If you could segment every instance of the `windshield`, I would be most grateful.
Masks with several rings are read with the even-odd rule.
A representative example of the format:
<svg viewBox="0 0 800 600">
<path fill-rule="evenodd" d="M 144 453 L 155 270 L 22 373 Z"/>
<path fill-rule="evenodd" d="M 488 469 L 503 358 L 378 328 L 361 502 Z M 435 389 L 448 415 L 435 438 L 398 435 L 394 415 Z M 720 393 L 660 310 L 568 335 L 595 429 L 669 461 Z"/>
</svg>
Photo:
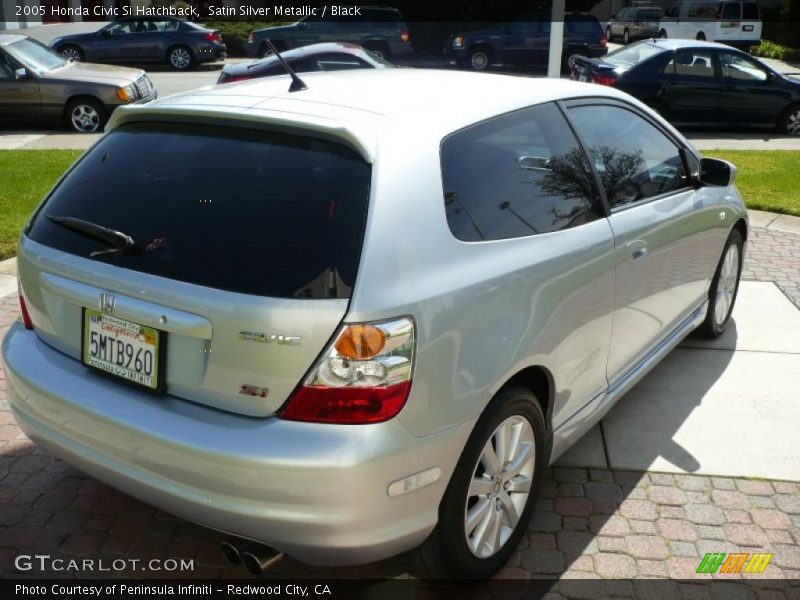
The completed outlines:
<svg viewBox="0 0 800 600">
<path fill-rule="evenodd" d="M 640 10 L 638 14 L 638 18 L 645 20 L 659 20 L 663 17 L 664 11 L 661 9 L 648 9 L 646 10 Z"/>
<path fill-rule="evenodd" d="M 25 66 L 39 72 L 44 72 L 64 66 L 67 61 L 59 54 L 35 40 L 27 38 L 11 43 L 5 47 L 6 51 L 14 58 Z"/>
<path fill-rule="evenodd" d="M 665 51 L 652 43 L 640 43 L 621 48 L 607 55 L 601 59 L 603 62 L 611 64 L 617 67 L 624 67 L 626 68 L 634 66 Z"/>
</svg>

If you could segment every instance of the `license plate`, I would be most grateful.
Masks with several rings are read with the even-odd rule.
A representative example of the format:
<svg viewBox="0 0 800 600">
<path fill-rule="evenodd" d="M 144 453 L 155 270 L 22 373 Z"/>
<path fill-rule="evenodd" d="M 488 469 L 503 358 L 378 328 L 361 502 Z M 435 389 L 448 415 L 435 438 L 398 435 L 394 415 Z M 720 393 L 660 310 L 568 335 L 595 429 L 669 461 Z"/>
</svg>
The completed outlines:
<svg viewBox="0 0 800 600">
<path fill-rule="evenodd" d="M 159 330 L 115 317 L 90 309 L 83 309 L 83 331 L 82 360 L 85 365 L 152 390 L 161 390 L 161 373 L 163 369 L 160 353 L 161 345 L 161 334 Z"/>
<path fill-rule="evenodd" d="M 752 25 L 744 25 L 741 29 L 745 32 L 751 32 L 754 30 L 754 26 Z"/>
</svg>

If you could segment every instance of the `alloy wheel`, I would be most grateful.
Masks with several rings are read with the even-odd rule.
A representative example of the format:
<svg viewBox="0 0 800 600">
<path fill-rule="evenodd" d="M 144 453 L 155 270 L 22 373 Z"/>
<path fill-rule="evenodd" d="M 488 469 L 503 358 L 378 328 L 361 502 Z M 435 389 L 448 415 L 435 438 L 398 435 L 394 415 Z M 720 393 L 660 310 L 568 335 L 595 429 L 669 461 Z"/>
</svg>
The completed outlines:
<svg viewBox="0 0 800 600">
<path fill-rule="evenodd" d="M 630 41 L 629 34 L 629 33 L 626 29 L 624 32 L 623 41 L 624 45 L 628 45 Z"/>
<path fill-rule="evenodd" d="M 800 108 L 797 108 L 786 117 L 786 121 L 785 128 L 787 134 L 792 135 L 800 135 Z"/>
<path fill-rule="evenodd" d="M 72 111 L 70 116 L 73 127 L 80 132 L 90 133 L 98 130 L 100 126 L 100 116 L 95 108 L 86 104 L 78 104 Z"/>
<path fill-rule="evenodd" d="M 527 503 L 531 490 L 536 457 L 534 433 L 530 422 L 522 416 L 515 415 L 503 420 L 487 441 L 475 466 L 466 498 L 464 531 L 469 549 L 477 558 L 487 558 L 496 554 L 505 544 L 514 532 Z"/>
<path fill-rule="evenodd" d="M 714 311 L 714 321 L 717 326 L 723 325 L 728 317 L 733 303 L 737 287 L 739 272 L 739 247 L 735 244 L 731 244 L 728 249 L 723 260 L 716 291 Z"/>
<path fill-rule="evenodd" d="M 78 62 L 82 59 L 79 51 L 73 47 L 67 47 L 63 49 L 62 48 L 61 53 L 64 58 Z"/>
<path fill-rule="evenodd" d="M 488 57 L 485 53 L 481 52 L 474 52 L 471 57 L 471 66 L 476 70 L 481 70 L 485 69 L 488 65 Z"/>
<path fill-rule="evenodd" d="M 185 69 L 191 64 L 191 56 L 188 50 L 184 48 L 174 48 L 170 54 L 170 62 L 173 67 L 177 69 Z"/>
</svg>

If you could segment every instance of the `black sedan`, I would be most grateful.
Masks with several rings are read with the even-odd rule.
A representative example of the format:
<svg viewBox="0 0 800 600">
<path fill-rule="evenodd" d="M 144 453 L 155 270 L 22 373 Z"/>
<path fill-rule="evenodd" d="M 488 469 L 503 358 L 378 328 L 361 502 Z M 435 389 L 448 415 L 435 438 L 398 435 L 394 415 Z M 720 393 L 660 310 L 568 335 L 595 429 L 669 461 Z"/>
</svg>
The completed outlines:
<svg viewBox="0 0 800 600">
<path fill-rule="evenodd" d="M 396 67 L 374 53 L 358 45 L 349 43 L 319 43 L 282 52 L 281 55 L 296 73 L 319 71 L 334 71 L 367 68 L 394 68 Z M 231 64 L 225 65 L 218 79 L 217 84 L 229 83 L 242 80 L 285 74 L 285 70 L 275 55 L 269 55 L 264 58 L 247 63 Z"/>
<path fill-rule="evenodd" d="M 800 135 L 800 81 L 784 76 L 748 54 L 723 44 L 690 40 L 660 39 L 643 41 L 620 49 L 599 59 L 578 57 L 571 72 L 572 79 L 613 86 L 634 96 L 658 111 L 674 124 L 682 126 L 700 125 L 718 127 L 770 127 L 791 135 Z"/>
<path fill-rule="evenodd" d="M 165 63 L 176 70 L 190 69 L 199 63 L 217 61 L 226 59 L 226 47 L 219 32 L 190 22 L 171 17 L 131 18 L 120 19 L 94 32 L 57 37 L 49 45 L 70 60 L 109 63 L 141 63 L 150 62 Z"/>
</svg>

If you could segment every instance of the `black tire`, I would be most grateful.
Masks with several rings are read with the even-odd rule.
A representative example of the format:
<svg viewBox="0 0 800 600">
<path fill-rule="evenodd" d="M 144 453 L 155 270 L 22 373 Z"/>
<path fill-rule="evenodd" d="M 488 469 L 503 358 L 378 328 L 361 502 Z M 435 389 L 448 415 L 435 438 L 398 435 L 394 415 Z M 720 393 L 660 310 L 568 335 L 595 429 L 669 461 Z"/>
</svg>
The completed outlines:
<svg viewBox="0 0 800 600">
<path fill-rule="evenodd" d="M 607 42 L 612 42 L 613 40 L 612 30 L 610 26 L 607 26 L 606 31 L 606 36 Z"/>
<path fill-rule="evenodd" d="M 385 60 L 390 60 L 391 56 L 391 52 L 389 47 L 386 43 L 376 42 L 369 42 L 364 45 L 364 48 L 376 54 L 381 58 Z"/>
<path fill-rule="evenodd" d="M 697 336 L 709 339 L 714 339 L 722 335 L 729 325 L 731 315 L 735 302 L 741 276 L 743 252 L 743 238 L 739 228 L 734 228 L 730 234 L 723 250 L 721 258 L 714 275 L 709 292 L 709 302 L 706 316 L 704 322 L 696 329 Z M 729 297 L 729 304 L 725 311 L 724 318 L 720 319 L 715 316 L 718 304 L 721 300 L 718 292 L 725 262 L 731 247 L 736 248 L 738 259 L 738 265 L 735 276 L 735 282 L 732 293 Z"/>
<path fill-rule="evenodd" d="M 702 32 L 698 32 L 698 33 L 696 36 L 696 40 L 699 41 L 705 41 L 706 39 L 706 37 L 704 33 Z"/>
<path fill-rule="evenodd" d="M 418 556 L 423 576 L 437 578 L 482 579 L 489 577 L 505 564 L 515 550 L 521 538 L 525 534 L 536 499 L 542 476 L 547 467 L 545 419 L 539 402 L 534 394 L 526 388 L 518 385 L 508 385 L 498 392 L 479 419 L 468 441 L 449 483 L 439 508 L 439 520 L 435 529 L 419 550 Z M 491 441 L 494 433 L 500 424 L 510 417 L 522 417 L 530 424 L 533 434 L 535 455 L 530 492 L 515 528 L 507 539 L 494 554 L 485 558 L 477 557 L 469 547 L 465 533 L 465 520 L 468 507 L 468 491 L 480 459 L 484 446 Z"/>
<path fill-rule="evenodd" d="M 581 51 L 574 48 L 568 48 L 563 50 L 562 57 L 562 64 L 561 66 L 562 74 L 567 74 L 568 76 L 571 72 L 572 66 L 576 57 L 583 55 Z"/>
<path fill-rule="evenodd" d="M 170 48 L 167 52 L 167 63 L 171 69 L 178 71 L 186 71 L 191 69 L 196 65 L 196 60 L 193 51 L 188 47 L 184 45 L 177 45 Z"/>
<path fill-rule="evenodd" d="M 667 39 L 668 36 L 667 35 L 666 31 L 663 29 L 662 28 L 659 32 L 659 36 L 658 34 L 659 39 Z"/>
<path fill-rule="evenodd" d="M 623 44 L 627 46 L 630 42 L 630 34 L 628 29 L 626 28 L 623 33 Z"/>
<path fill-rule="evenodd" d="M 86 96 L 72 99 L 68 104 L 65 110 L 64 117 L 65 124 L 67 128 L 80 133 L 101 133 L 109 117 L 109 112 L 106 106 L 98 99 Z"/>
<path fill-rule="evenodd" d="M 779 119 L 778 126 L 779 132 L 784 134 L 800 136 L 800 104 L 795 104 L 788 107 L 781 115 Z"/>
<path fill-rule="evenodd" d="M 59 53 L 66 58 L 70 58 L 76 61 L 85 61 L 85 54 L 81 48 L 73 44 L 64 44 L 58 48 Z"/>
<path fill-rule="evenodd" d="M 470 50 L 467 57 L 467 66 L 471 69 L 477 71 L 486 71 L 492 63 L 493 58 L 492 53 L 488 48 L 478 47 Z"/>
</svg>

